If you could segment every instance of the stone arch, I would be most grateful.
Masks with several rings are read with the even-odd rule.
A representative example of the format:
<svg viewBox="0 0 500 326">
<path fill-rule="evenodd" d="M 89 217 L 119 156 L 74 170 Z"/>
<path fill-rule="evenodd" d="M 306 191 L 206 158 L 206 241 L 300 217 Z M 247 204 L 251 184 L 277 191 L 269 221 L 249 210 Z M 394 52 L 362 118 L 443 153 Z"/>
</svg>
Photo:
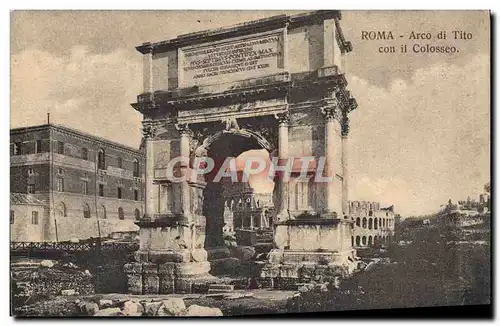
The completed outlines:
<svg viewBox="0 0 500 326">
<path fill-rule="evenodd" d="M 58 216 L 62 217 L 66 217 L 67 215 L 67 210 L 66 206 L 64 202 L 60 202 L 57 207 L 57 212 Z"/>
<path fill-rule="evenodd" d="M 90 218 L 91 216 L 90 210 L 90 206 L 89 205 L 85 203 L 83 206 L 83 217 L 86 218 Z"/>
<path fill-rule="evenodd" d="M 104 219 L 108 218 L 107 217 L 106 207 L 103 205 L 100 206 L 100 210 L 99 214 L 100 218 Z"/>
<path fill-rule="evenodd" d="M 196 156 L 204 156 L 207 152 L 212 144 L 224 135 L 229 134 L 238 135 L 247 138 L 254 138 L 261 147 L 266 150 L 271 154 L 275 149 L 271 142 L 270 142 L 258 133 L 248 129 L 237 129 L 239 130 L 220 131 L 208 136 L 203 140 L 202 144 L 195 149 L 194 154 Z"/>
</svg>

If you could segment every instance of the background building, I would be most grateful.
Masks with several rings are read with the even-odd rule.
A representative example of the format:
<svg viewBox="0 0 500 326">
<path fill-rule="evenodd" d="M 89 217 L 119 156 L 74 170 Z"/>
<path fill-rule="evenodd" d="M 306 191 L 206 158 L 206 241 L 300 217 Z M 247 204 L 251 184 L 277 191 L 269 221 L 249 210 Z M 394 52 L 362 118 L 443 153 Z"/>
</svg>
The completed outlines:
<svg viewBox="0 0 500 326">
<path fill-rule="evenodd" d="M 42 241 L 42 219 L 44 215 L 45 207 L 45 203 L 28 194 L 18 193 L 10 193 L 10 219 L 11 241 L 18 242 L 38 242 Z"/>
<path fill-rule="evenodd" d="M 380 208 L 379 202 L 351 201 L 349 204 L 350 215 L 355 219 L 353 234 L 351 239 L 353 247 L 358 247 L 375 246 L 387 243 L 393 239 L 394 233 L 395 222 L 394 205 L 386 208 Z"/>
<path fill-rule="evenodd" d="M 59 125 L 47 124 L 24 128 L 10 129 L 10 148 L 11 162 L 10 167 L 11 185 L 11 193 L 27 194 L 45 204 L 43 214 L 39 216 L 40 234 L 29 236 L 37 241 L 63 241 L 76 238 L 80 239 L 103 236 L 115 231 L 134 230 L 139 228 L 133 223 L 143 215 L 143 183 L 144 155 L 138 150 Z M 21 228 L 15 227 L 11 238 L 16 239 L 16 234 Z"/>
</svg>

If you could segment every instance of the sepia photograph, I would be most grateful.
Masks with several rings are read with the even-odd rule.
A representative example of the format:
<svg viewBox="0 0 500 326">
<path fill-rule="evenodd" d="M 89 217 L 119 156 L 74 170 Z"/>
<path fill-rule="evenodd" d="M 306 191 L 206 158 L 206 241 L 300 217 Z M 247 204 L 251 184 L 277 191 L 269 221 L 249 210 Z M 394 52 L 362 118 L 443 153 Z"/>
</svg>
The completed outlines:
<svg viewBox="0 0 500 326">
<path fill-rule="evenodd" d="M 491 40 L 492 17 L 489 10 L 10 10 L 10 315 L 15 318 L 52 317 L 241 317 L 306 316 L 413 315 L 422 307 L 443 315 L 451 308 L 457 317 L 473 311 L 477 317 L 492 317 Z"/>
</svg>

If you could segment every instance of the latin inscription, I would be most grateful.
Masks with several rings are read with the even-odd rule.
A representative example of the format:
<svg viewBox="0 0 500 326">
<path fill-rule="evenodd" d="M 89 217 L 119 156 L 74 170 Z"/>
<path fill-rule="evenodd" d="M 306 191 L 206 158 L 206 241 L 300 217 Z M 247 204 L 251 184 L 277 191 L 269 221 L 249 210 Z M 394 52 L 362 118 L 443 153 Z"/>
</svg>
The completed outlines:
<svg viewBox="0 0 500 326">
<path fill-rule="evenodd" d="M 186 83 L 202 84 L 206 84 L 216 80 L 237 80 L 239 76 L 247 76 L 251 77 L 268 71 L 278 69 L 280 59 L 282 56 L 281 46 L 282 42 L 282 37 L 278 34 L 265 36 L 255 37 L 248 39 L 223 43 L 195 49 L 183 50 L 184 54 L 183 72 Z"/>
</svg>

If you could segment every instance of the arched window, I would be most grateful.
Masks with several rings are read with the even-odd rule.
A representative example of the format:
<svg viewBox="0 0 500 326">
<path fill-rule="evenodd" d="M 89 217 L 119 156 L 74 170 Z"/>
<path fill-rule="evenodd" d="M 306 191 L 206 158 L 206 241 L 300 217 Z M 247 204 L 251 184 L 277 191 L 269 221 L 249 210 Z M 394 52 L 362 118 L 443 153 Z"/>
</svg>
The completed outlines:
<svg viewBox="0 0 500 326">
<path fill-rule="evenodd" d="M 372 236 L 369 236 L 368 239 L 368 245 L 371 246 L 373 245 L 373 241 Z"/>
<path fill-rule="evenodd" d="M 86 218 L 90 218 L 90 208 L 88 204 L 84 204 L 83 207 L 83 217 Z"/>
<path fill-rule="evenodd" d="M 136 159 L 134 159 L 133 166 L 133 176 L 135 177 L 139 177 L 139 172 L 140 174 L 139 167 L 139 161 Z"/>
<path fill-rule="evenodd" d="M 374 218 L 374 229 L 378 229 L 378 219 L 376 218 Z"/>
<path fill-rule="evenodd" d="M 66 217 L 67 215 L 67 211 L 66 206 L 63 201 L 58 204 L 57 210 L 56 211 L 58 216 L 62 217 Z"/>
<path fill-rule="evenodd" d="M 365 228 L 367 227 L 367 219 L 365 218 L 363 218 L 362 223 L 362 227 Z"/>
<path fill-rule="evenodd" d="M 138 220 L 139 220 L 141 216 L 140 215 L 140 210 L 136 208 L 135 211 L 135 219 Z"/>
<path fill-rule="evenodd" d="M 98 169 L 105 170 L 105 153 L 104 149 L 100 149 L 98 155 Z"/>
<path fill-rule="evenodd" d="M 378 244 L 378 236 L 374 236 L 373 241 L 374 245 L 377 246 Z"/>
<path fill-rule="evenodd" d="M 351 236 L 351 245 L 353 248 L 355 244 L 354 240 L 354 236 Z"/>
<path fill-rule="evenodd" d="M 105 219 L 107 219 L 107 215 L 105 206 L 103 205 L 101 205 L 100 210 L 100 218 Z"/>
<path fill-rule="evenodd" d="M 369 216 L 373 216 L 373 212 L 371 209 L 369 212 Z"/>
<path fill-rule="evenodd" d="M 379 227 L 382 228 L 382 220 L 380 217 L 379 222 Z"/>
<path fill-rule="evenodd" d="M 362 239 L 362 245 L 365 246 L 366 246 L 367 242 L 367 240 L 366 236 L 363 236 Z"/>
<path fill-rule="evenodd" d="M 385 229 L 386 225 L 386 219 L 383 219 L 383 226 Z"/>
<path fill-rule="evenodd" d="M 360 236 L 356 236 L 356 246 L 360 246 Z"/>
<path fill-rule="evenodd" d="M 361 225 L 360 226 L 361 220 L 359 217 L 356 219 L 356 226 L 360 227 Z"/>
<path fill-rule="evenodd" d="M 122 207 L 119 207 L 118 210 L 118 216 L 120 220 L 124 220 L 124 211 Z"/>
<path fill-rule="evenodd" d="M 373 227 L 373 219 L 371 218 L 369 218 L 368 223 L 368 228 L 371 230 Z"/>
</svg>

